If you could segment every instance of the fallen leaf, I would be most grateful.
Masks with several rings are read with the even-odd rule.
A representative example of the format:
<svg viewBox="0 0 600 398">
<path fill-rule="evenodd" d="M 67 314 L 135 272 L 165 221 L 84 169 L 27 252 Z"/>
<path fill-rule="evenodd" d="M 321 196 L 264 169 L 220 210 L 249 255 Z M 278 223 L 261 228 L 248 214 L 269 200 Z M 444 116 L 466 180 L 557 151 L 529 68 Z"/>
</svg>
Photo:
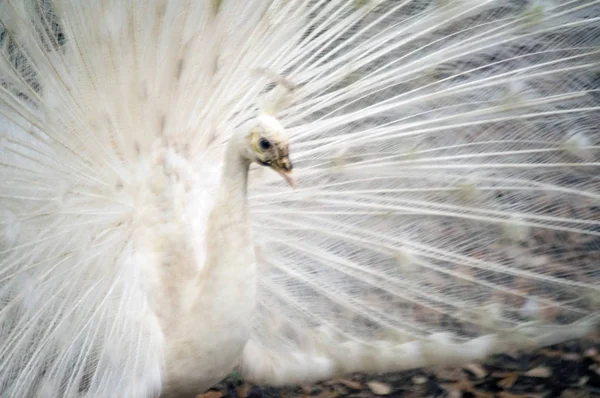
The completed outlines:
<svg viewBox="0 0 600 398">
<path fill-rule="evenodd" d="M 306 395 L 311 395 L 313 390 L 313 387 L 309 385 L 304 385 L 301 387 L 303 391 Z"/>
<path fill-rule="evenodd" d="M 573 361 L 577 361 L 581 359 L 580 355 L 576 353 L 567 353 L 562 356 L 562 357 L 564 360 Z"/>
<path fill-rule="evenodd" d="M 495 393 L 488 392 L 482 391 L 473 391 L 474 394 L 476 398 L 494 398 L 496 397 Z"/>
<path fill-rule="evenodd" d="M 464 368 L 472 373 L 473 373 L 476 378 L 481 379 L 485 377 L 488 373 L 481 365 L 473 363 L 466 365 Z"/>
<path fill-rule="evenodd" d="M 196 398 L 220 398 L 224 396 L 224 395 L 222 392 L 218 391 L 209 391 L 205 393 L 199 395 L 198 394 Z"/>
<path fill-rule="evenodd" d="M 511 373 L 506 376 L 501 380 L 497 382 L 498 387 L 505 389 L 512 387 L 517 380 L 519 376 L 517 373 Z"/>
<path fill-rule="evenodd" d="M 418 385 L 423 384 L 427 382 L 428 378 L 423 376 L 414 376 L 412 379 L 413 384 L 414 384 Z"/>
<path fill-rule="evenodd" d="M 471 392 L 473 389 L 473 384 L 471 381 L 467 380 L 462 380 L 455 383 L 451 383 L 441 384 L 441 387 L 445 389 L 450 392 L 452 391 Z"/>
<path fill-rule="evenodd" d="M 315 398 L 335 398 L 339 396 L 339 395 L 336 391 L 326 390 L 324 391 L 323 391 Z"/>
<path fill-rule="evenodd" d="M 392 391 L 392 387 L 388 384 L 376 381 L 371 381 L 373 382 L 368 382 L 367 385 L 372 392 L 377 395 L 389 395 Z"/>
<path fill-rule="evenodd" d="M 449 390 L 448 393 L 448 398 L 462 398 L 463 393 L 461 391 L 455 390 Z"/>
<path fill-rule="evenodd" d="M 250 390 L 250 386 L 248 384 L 244 383 L 243 385 L 236 388 L 236 390 L 238 398 L 245 398 L 247 397 Z"/>
<path fill-rule="evenodd" d="M 514 394 L 507 392 L 503 391 L 498 393 L 498 398 L 522 398 L 526 397 L 524 395 L 520 395 Z"/>
<path fill-rule="evenodd" d="M 337 381 L 340 383 L 352 389 L 357 390 L 361 390 L 365 387 L 360 382 L 352 380 L 345 379 L 341 379 Z"/>
<path fill-rule="evenodd" d="M 586 350 L 584 355 L 587 357 L 596 357 L 594 356 L 598 355 L 598 350 L 594 348 L 590 348 Z"/>
<path fill-rule="evenodd" d="M 552 374 L 552 370 L 546 367 L 541 366 L 535 368 L 528 371 L 524 374 L 526 376 L 540 378 L 546 378 L 550 377 Z"/>
<path fill-rule="evenodd" d="M 451 381 L 457 381 L 466 379 L 467 375 L 463 369 L 457 368 L 439 368 L 432 370 L 437 378 L 437 379 Z M 424 381 L 427 381 L 426 377 Z M 414 377 L 413 380 L 414 383 Z"/>
<path fill-rule="evenodd" d="M 494 378 L 503 378 L 508 377 L 515 373 L 516 372 L 502 371 L 495 371 L 491 373 L 490 376 Z"/>
<path fill-rule="evenodd" d="M 548 348 L 540 350 L 540 351 L 544 356 L 549 357 L 559 357 L 563 355 L 562 351 L 547 349 Z"/>
<path fill-rule="evenodd" d="M 566 389 L 568 390 L 565 390 L 561 393 L 560 398 L 587 398 L 591 396 L 585 391 Z"/>
</svg>

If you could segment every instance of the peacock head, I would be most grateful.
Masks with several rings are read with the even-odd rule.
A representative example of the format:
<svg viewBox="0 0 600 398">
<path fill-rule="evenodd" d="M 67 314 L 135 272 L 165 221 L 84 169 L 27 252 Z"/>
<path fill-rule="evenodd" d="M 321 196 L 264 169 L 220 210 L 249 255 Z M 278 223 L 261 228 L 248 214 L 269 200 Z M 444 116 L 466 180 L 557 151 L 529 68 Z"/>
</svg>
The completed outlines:
<svg viewBox="0 0 600 398">
<path fill-rule="evenodd" d="M 290 186 L 295 187 L 295 181 L 291 175 L 293 167 L 289 157 L 289 148 L 288 141 L 283 128 L 279 122 L 274 117 L 266 115 L 262 115 L 257 118 L 257 124 L 252 128 L 248 137 L 253 161 L 263 166 L 268 166 L 282 176 Z"/>
</svg>

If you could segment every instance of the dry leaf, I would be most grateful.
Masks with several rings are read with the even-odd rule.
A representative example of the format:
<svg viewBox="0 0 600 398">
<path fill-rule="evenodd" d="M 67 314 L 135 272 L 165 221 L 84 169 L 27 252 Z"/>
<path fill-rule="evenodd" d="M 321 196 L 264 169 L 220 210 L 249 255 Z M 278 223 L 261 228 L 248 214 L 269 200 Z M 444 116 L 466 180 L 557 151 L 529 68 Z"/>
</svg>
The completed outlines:
<svg viewBox="0 0 600 398">
<path fill-rule="evenodd" d="M 482 391 L 473 391 L 474 394 L 476 398 L 496 398 L 496 394 L 494 393 Z"/>
<path fill-rule="evenodd" d="M 313 387 L 310 385 L 304 385 L 301 387 L 303 391 L 306 395 L 311 395 L 313 390 Z"/>
<path fill-rule="evenodd" d="M 464 368 L 474 374 L 476 378 L 481 379 L 485 377 L 488 373 L 481 365 L 474 363 L 473 363 L 466 365 Z"/>
<path fill-rule="evenodd" d="M 561 357 L 565 360 L 572 361 L 579 361 L 581 357 L 580 356 L 579 354 L 575 353 L 566 353 Z"/>
<path fill-rule="evenodd" d="M 339 393 L 335 391 L 329 390 L 325 390 L 327 391 L 323 391 L 315 398 L 335 398 L 339 396 Z"/>
<path fill-rule="evenodd" d="M 560 398 L 589 398 L 590 396 L 588 392 L 584 391 L 567 389 L 568 390 L 565 390 L 561 393 Z"/>
<path fill-rule="evenodd" d="M 432 370 L 437 378 L 442 380 L 455 381 L 463 380 L 467 378 L 467 375 L 463 369 L 457 368 L 439 368 Z M 427 381 L 427 379 L 424 380 Z M 414 378 L 413 381 L 414 383 Z"/>
<path fill-rule="evenodd" d="M 423 376 L 416 376 L 412 378 L 412 380 L 413 384 L 418 385 L 423 384 L 427 382 L 428 378 Z"/>
<path fill-rule="evenodd" d="M 463 393 L 457 390 L 452 390 L 448 391 L 448 398 L 462 398 Z"/>
<path fill-rule="evenodd" d="M 498 387 L 506 389 L 512 387 L 517 380 L 519 376 L 517 373 L 510 373 L 501 380 L 497 382 Z"/>
<path fill-rule="evenodd" d="M 553 350 L 545 348 L 539 351 L 545 356 L 550 357 L 559 357 L 563 355 L 563 353 L 562 352 L 557 350 Z"/>
<path fill-rule="evenodd" d="M 490 376 L 494 378 L 503 378 L 511 376 L 515 372 L 507 371 L 495 371 L 491 373 Z"/>
<path fill-rule="evenodd" d="M 367 384 L 369 388 L 374 394 L 379 395 L 389 395 L 392 391 L 392 387 L 388 384 L 380 382 L 374 381 L 370 382 L 367 383 Z"/>
<path fill-rule="evenodd" d="M 224 396 L 224 395 L 222 392 L 218 391 L 208 391 L 208 392 L 196 396 L 196 398 L 220 398 Z"/>
<path fill-rule="evenodd" d="M 243 385 L 236 388 L 236 390 L 238 398 L 246 398 L 248 394 L 250 391 L 250 386 L 246 383 L 243 384 Z"/>
<path fill-rule="evenodd" d="M 552 373 L 551 369 L 546 367 L 541 366 L 530 370 L 524 374 L 525 376 L 541 378 L 546 378 L 551 377 Z"/>
<path fill-rule="evenodd" d="M 503 392 L 499 392 L 497 396 L 499 398 L 525 398 L 525 396 L 524 395 L 520 395 L 514 394 L 508 392 L 502 391 Z"/>
<path fill-rule="evenodd" d="M 471 392 L 473 389 L 473 384 L 471 381 L 467 380 L 462 380 L 455 383 L 440 384 L 442 385 L 440 386 L 450 392 L 452 391 Z"/>
<path fill-rule="evenodd" d="M 346 379 L 341 379 L 337 381 L 340 383 L 352 389 L 357 390 L 361 390 L 365 387 L 360 382 Z"/>
<path fill-rule="evenodd" d="M 586 350 L 584 355 L 587 357 L 594 357 L 598 355 L 598 350 L 595 348 L 590 348 Z"/>
</svg>

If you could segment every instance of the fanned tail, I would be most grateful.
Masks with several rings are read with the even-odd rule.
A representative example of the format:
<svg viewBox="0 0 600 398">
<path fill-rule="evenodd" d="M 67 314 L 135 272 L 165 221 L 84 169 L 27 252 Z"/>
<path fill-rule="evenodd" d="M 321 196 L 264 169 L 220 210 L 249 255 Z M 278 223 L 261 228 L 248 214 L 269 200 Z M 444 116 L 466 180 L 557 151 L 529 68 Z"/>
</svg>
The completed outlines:
<svg viewBox="0 0 600 398">
<path fill-rule="evenodd" d="M 277 384 L 310 381 L 349 371 L 389 371 L 478 358 L 510 348 L 545 345 L 584 335 L 597 326 L 600 303 L 600 274 L 596 263 L 600 249 L 599 197 L 600 135 L 596 127 L 600 116 L 599 69 L 600 7 L 596 1 L 446 1 L 406 1 L 398 2 L 368 2 L 358 7 L 350 2 L 315 2 L 304 37 L 286 68 L 286 77 L 297 85 L 295 102 L 282 112 L 281 120 L 290 132 L 299 188 L 292 193 L 276 183 L 257 187 L 252 196 L 258 257 L 262 270 L 260 306 L 254 336 L 245 353 L 243 368 L 249 379 Z"/>
<path fill-rule="evenodd" d="M 599 136 L 599 72 L 600 2 L 592 0 L 553 0 L 253 1 L 65 1 L 31 0 L 0 3 L 0 316 L 0 389 L 4 396 L 154 396 L 163 385 L 161 317 L 170 317 L 172 308 L 157 307 L 162 286 L 187 276 L 187 266 L 201 264 L 206 215 L 211 207 L 222 160 L 223 144 L 232 130 L 260 112 L 276 113 L 292 138 L 291 153 L 300 188 L 293 192 L 279 183 L 279 177 L 262 168 L 253 168 L 250 189 L 255 243 L 260 272 L 259 299 L 253 335 L 244 355 L 243 368 L 253 379 L 278 384 L 318 379 L 348 371 L 385 371 L 481 357 L 511 345 L 534 346 L 580 336 L 595 327 L 600 306 Z M 170 181 L 180 190 L 164 191 L 165 181 L 154 177 L 156 168 L 189 178 Z M 175 253 L 184 272 L 162 273 L 161 263 L 174 263 L 165 253 Z"/>
<path fill-rule="evenodd" d="M 249 342 L 245 348 L 240 365 L 241 374 L 245 379 L 255 383 L 277 386 L 295 384 L 299 385 L 358 372 L 369 373 L 384 373 L 433 366 L 454 366 L 458 364 L 484 360 L 492 354 L 547 345 L 570 339 L 584 338 L 600 319 L 596 316 L 561 329 L 554 327 L 548 331 L 541 327 L 535 327 L 527 332 L 537 334 L 535 341 L 526 337 L 525 333 L 518 337 L 493 334 L 477 337 L 464 342 L 457 341 L 452 333 L 434 333 L 425 338 L 405 343 L 398 343 L 388 339 L 376 340 L 366 343 L 345 339 L 337 333 L 325 329 L 305 334 L 301 345 L 294 346 L 288 345 L 286 350 L 271 350 L 253 341 Z"/>
</svg>

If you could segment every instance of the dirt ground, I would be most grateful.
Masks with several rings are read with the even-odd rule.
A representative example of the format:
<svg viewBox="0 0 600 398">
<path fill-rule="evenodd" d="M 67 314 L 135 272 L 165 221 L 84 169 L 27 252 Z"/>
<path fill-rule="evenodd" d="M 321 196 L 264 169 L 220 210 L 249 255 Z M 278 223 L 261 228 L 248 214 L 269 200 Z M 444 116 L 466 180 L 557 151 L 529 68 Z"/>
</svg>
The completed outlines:
<svg viewBox="0 0 600 398">
<path fill-rule="evenodd" d="M 388 397 L 398 397 L 415 398 L 419 397 L 480 398 L 549 398 L 553 397 L 570 398 L 600 397 L 600 332 L 588 339 L 581 341 L 574 341 L 529 352 L 517 352 L 494 356 L 483 363 L 472 363 L 453 368 L 436 368 L 420 369 L 396 373 L 371 375 L 356 374 L 311 385 L 283 388 L 272 388 L 251 385 L 232 376 L 197 398 L 304 398 L 308 397 L 329 398 L 346 397 L 351 398 Z"/>
</svg>

